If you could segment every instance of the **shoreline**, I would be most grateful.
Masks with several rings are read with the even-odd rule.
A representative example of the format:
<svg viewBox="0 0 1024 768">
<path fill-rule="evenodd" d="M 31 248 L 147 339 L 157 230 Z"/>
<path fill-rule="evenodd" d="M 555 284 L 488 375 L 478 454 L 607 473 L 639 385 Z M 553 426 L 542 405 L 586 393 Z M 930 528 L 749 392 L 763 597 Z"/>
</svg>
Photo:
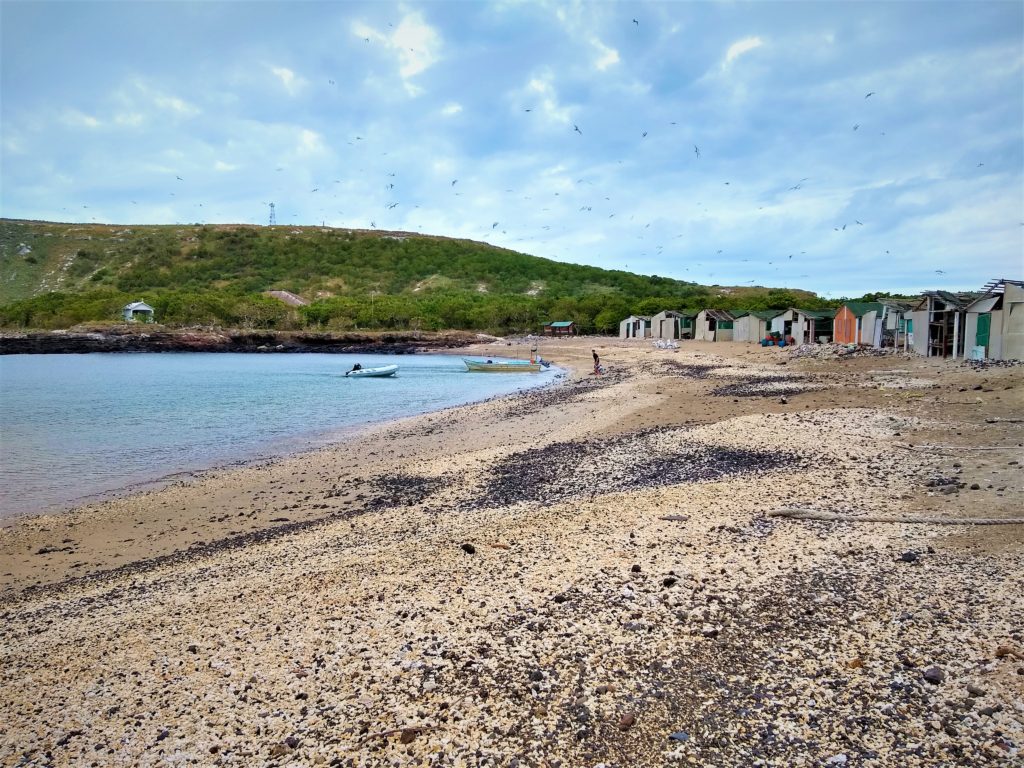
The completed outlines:
<svg viewBox="0 0 1024 768">
<path fill-rule="evenodd" d="M 1008 420 L 1024 408 L 1021 369 L 982 370 L 895 355 L 814 361 L 747 345 L 688 343 L 675 352 L 614 340 L 541 341 L 541 354 L 573 369 L 562 384 L 416 416 L 370 430 L 357 439 L 261 467 L 236 468 L 1 531 L 0 611 L 9 630 L 0 647 L 0 761 L 158 765 L 170 759 L 227 765 L 346 764 L 595 766 L 755 763 L 766 765 L 1010 764 L 1024 743 L 1024 638 L 1016 618 L 1024 609 L 1024 527 L 793 521 L 769 516 L 770 511 L 795 505 L 861 516 L 882 511 L 914 516 L 1015 517 L 1024 494 L 1019 464 L 1024 428 Z M 590 347 L 597 348 L 609 374 L 589 377 Z"/>
<path fill-rule="evenodd" d="M 414 416 L 436 411 L 425 410 L 398 417 L 381 416 L 359 424 L 338 426 L 277 438 L 273 441 L 253 448 L 244 454 L 214 458 L 209 464 L 199 460 L 194 467 L 173 468 L 156 476 L 125 480 L 124 484 L 65 500 L 16 510 L 0 510 L 0 528 L 10 527 L 16 520 L 33 517 L 58 515 L 82 506 L 101 504 L 108 501 L 164 487 L 170 483 L 198 479 L 205 473 L 264 464 L 307 453 L 313 453 L 343 441 L 350 440 L 367 430 Z M 543 387 L 560 381 L 567 373 L 557 368 L 545 375 L 550 381 L 543 383 L 523 382 L 522 389 Z M 497 395 L 441 408 L 441 411 L 475 402 L 484 402 L 504 395 Z M 434 354 L 452 357 L 460 353 L 443 350 L 430 350 L 419 354 Z M 149 354 L 146 352 L 125 352 L 125 354 Z M 193 354 L 175 352 L 169 354 Z M 247 354 L 234 352 L 227 354 Z"/>
</svg>

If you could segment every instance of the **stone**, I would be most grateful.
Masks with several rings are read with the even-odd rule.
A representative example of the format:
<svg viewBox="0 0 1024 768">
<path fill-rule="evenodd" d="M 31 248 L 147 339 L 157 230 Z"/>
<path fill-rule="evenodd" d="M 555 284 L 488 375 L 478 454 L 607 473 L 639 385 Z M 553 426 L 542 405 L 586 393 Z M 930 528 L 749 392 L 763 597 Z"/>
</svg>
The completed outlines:
<svg viewBox="0 0 1024 768">
<path fill-rule="evenodd" d="M 412 728 L 402 729 L 399 740 L 403 744 L 410 744 L 417 736 L 420 730 Z"/>
<path fill-rule="evenodd" d="M 925 680 L 935 685 L 941 684 L 945 679 L 946 676 L 944 671 L 937 666 L 934 665 L 924 670 L 922 674 Z"/>
<path fill-rule="evenodd" d="M 475 546 L 469 543 L 464 543 L 461 545 L 461 549 L 468 554 L 472 555 L 476 553 L 476 549 Z"/>
<path fill-rule="evenodd" d="M 672 732 L 667 738 L 672 741 L 686 742 L 689 741 L 690 737 L 688 733 L 683 731 Z"/>
<path fill-rule="evenodd" d="M 618 728 L 623 731 L 630 729 L 636 723 L 636 714 L 631 712 L 626 712 L 620 718 L 618 724 Z"/>
<path fill-rule="evenodd" d="M 976 684 L 972 683 L 968 683 L 966 687 L 968 694 L 972 697 L 981 697 L 986 695 L 986 691 L 982 688 Z"/>
<path fill-rule="evenodd" d="M 918 553 L 911 551 L 907 551 L 902 553 L 899 557 L 899 561 L 909 563 L 917 561 L 919 557 Z"/>
</svg>

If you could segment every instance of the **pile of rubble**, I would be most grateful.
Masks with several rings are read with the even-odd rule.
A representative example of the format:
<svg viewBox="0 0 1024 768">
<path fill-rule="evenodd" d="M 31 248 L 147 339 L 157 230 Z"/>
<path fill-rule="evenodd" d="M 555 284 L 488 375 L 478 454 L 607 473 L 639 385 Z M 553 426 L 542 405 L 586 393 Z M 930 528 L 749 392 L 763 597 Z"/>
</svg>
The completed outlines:
<svg viewBox="0 0 1024 768">
<path fill-rule="evenodd" d="M 791 356 L 799 358 L 834 359 L 854 356 L 863 357 L 883 357 L 908 354 L 896 348 L 878 348 L 856 345 L 828 343 L 824 344 L 803 344 L 791 348 L 789 352 Z"/>
</svg>

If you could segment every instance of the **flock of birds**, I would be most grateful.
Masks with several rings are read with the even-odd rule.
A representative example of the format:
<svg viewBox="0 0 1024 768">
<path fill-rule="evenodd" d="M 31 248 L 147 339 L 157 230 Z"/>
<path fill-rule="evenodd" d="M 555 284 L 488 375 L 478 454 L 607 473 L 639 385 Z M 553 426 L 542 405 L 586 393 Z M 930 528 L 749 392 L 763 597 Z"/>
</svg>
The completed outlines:
<svg viewBox="0 0 1024 768">
<path fill-rule="evenodd" d="M 401 206 L 419 209 L 421 205 L 402 198 L 396 186 L 398 171 L 387 171 L 383 188 L 388 199 L 383 204 L 384 217 L 388 217 L 389 212 L 394 212 Z M 351 199 L 354 191 L 362 192 L 366 198 L 376 197 L 371 191 L 367 194 L 364 175 L 358 182 L 333 179 L 332 189 L 327 195 L 332 199 Z M 550 244 L 552 235 L 560 236 L 569 232 L 565 227 L 559 232 L 552 232 L 552 223 L 539 225 L 540 233 L 524 231 L 525 227 L 521 227 L 515 242 L 525 242 L 535 245 L 545 246 Z M 720 248 L 715 251 L 715 258 L 709 258 L 705 261 L 694 261 L 683 268 L 682 272 L 690 272 L 691 268 L 695 268 L 695 272 L 712 279 L 716 274 L 712 271 L 696 270 L 706 263 L 710 264 L 721 263 L 720 257 L 724 249 Z M 765 263 L 776 271 L 792 272 L 792 263 L 795 253 L 789 253 L 784 256 L 770 257 Z M 580 203 L 576 213 L 587 214 L 593 213 L 595 207 L 602 208 L 598 203 L 612 203 L 611 195 L 604 195 L 602 200 L 597 201 L 585 198 L 576 199 Z M 508 234 L 508 227 L 502 227 L 500 219 L 480 228 L 483 237 L 499 234 L 504 236 Z M 655 244 L 652 250 L 638 250 L 637 255 L 642 258 L 651 255 L 664 258 L 666 243 Z M 324 204 L 319 211 L 325 227 L 328 217 L 335 221 L 337 216 L 343 217 L 347 214 L 342 210 L 330 210 Z M 797 193 L 805 189 L 805 185 L 812 181 L 811 177 L 802 177 L 784 190 L 789 193 Z M 346 143 L 351 146 L 369 146 L 370 144 L 365 137 L 357 135 Z M 644 241 L 652 222 L 648 221 L 633 235 L 639 240 Z M 458 197 L 464 193 L 456 188 L 460 180 L 454 177 L 447 185 L 451 194 Z M 542 219 L 545 213 L 550 214 L 553 221 L 557 224 L 556 214 L 552 214 L 550 207 L 537 207 L 534 213 Z M 611 206 L 605 206 L 607 220 L 618 218 L 623 219 L 620 211 L 608 210 Z M 693 162 L 700 162 L 702 157 L 701 147 L 697 144 L 693 144 Z M 712 210 L 702 203 L 697 202 L 699 213 L 706 217 L 710 216 Z M 584 135 L 584 130 L 576 123 L 572 123 L 572 132 L 580 140 Z M 324 196 L 322 184 L 310 188 L 308 194 Z M 581 189 L 594 183 L 582 178 L 576 181 L 577 188 Z M 834 232 L 846 232 L 849 222 L 834 225 Z M 563 195 L 558 191 L 554 191 L 551 197 L 563 199 L 556 202 L 563 202 L 572 195 Z M 369 219 L 368 224 L 370 229 L 378 229 L 377 219 Z M 640 134 L 640 142 L 646 141 L 650 130 L 643 130 Z M 876 95 L 875 90 L 864 94 L 863 100 L 867 100 Z M 855 218 L 853 224 L 858 227 L 864 227 L 865 223 Z M 522 108 L 524 113 L 532 113 L 535 107 L 530 106 Z M 342 196 L 338 194 L 342 184 L 349 185 Z M 851 129 L 856 132 L 861 128 L 861 123 L 854 123 Z M 522 200 L 533 202 L 533 195 L 523 195 Z M 176 182 L 186 183 L 181 175 L 175 174 Z M 335 79 L 327 79 L 328 86 L 337 86 Z M 631 22 L 639 29 L 640 21 L 634 17 Z M 684 232 L 674 235 L 673 240 L 684 237 Z M 431 199 L 431 205 L 438 205 L 437 197 Z M 299 213 L 291 213 L 290 218 L 298 219 Z M 275 171 L 283 172 L 286 168 L 278 166 Z M 724 186 L 731 186 L 731 181 L 722 181 Z M 635 224 L 636 214 L 628 218 Z M 194 207 L 203 208 L 203 203 L 196 203 Z M 807 251 L 799 251 L 800 256 L 806 256 Z M 387 226 L 386 229 L 398 229 L 397 222 L 395 227 Z M 749 263 L 750 259 L 742 259 L 740 263 Z M 943 270 L 935 270 L 936 274 L 945 274 Z M 168 194 L 173 198 L 177 194 L 172 191 Z M 513 193 L 513 189 L 506 189 L 505 193 Z M 421 231 L 424 225 L 420 224 L 416 227 Z M 745 284 L 753 284 L 755 280 L 750 280 Z M 668 124 L 674 126 L 678 124 L 674 121 Z M 623 263 L 623 267 L 628 269 L 628 263 Z M 132 205 L 137 205 L 137 201 L 131 200 Z M 807 277 L 806 273 L 796 277 Z M 365 38 L 366 42 L 370 42 L 370 38 Z M 978 162 L 978 167 L 985 165 Z M 403 223 L 407 226 L 408 218 Z M 388 156 L 386 151 L 382 156 Z M 426 197 L 419 198 L 425 201 Z"/>
</svg>

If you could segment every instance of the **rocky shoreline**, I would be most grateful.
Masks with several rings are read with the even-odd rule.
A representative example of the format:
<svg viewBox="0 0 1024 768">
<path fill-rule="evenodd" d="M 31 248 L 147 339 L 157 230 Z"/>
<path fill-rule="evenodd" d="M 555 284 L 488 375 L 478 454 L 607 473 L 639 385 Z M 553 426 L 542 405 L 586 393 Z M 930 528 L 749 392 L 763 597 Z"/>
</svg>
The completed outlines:
<svg viewBox="0 0 1024 768">
<path fill-rule="evenodd" d="M 170 487 L 0 529 L 0 765 L 469 766 L 571 768 L 695 765 L 806 766 L 1019 765 L 1024 730 L 1024 527 L 858 522 L 880 509 L 908 516 L 1015 517 L 1024 494 L 1020 465 L 1024 428 L 1012 418 L 1024 408 L 1024 380 L 1019 369 L 984 370 L 922 359 L 807 360 L 744 345 L 689 344 L 676 353 L 610 341 L 599 348 L 609 376 L 574 375 L 563 385 L 387 424 L 344 445 L 263 465 L 211 472 Z M 590 341 L 547 342 L 541 354 L 580 373 L 590 367 Z M 785 519 L 769 514 L 783 507 L 811 507 L 845 514 L 843 523 Z M 778 395 L 782 363 L 788 395 Z"/>
<path fill-rule="evenodd" d="M 321 333 L 260 331 L 221 329 L 174 329 L 123 326 L 98 330 L 44 331 L 0 334 L 0 355 L 19 354 L 71 354 L 107 352 L 222 352 L 269 353 L 371 353 L 410 354 L 420 351 L 432 351 L 462 347 L 480 341 L 478 334 L 457 331 L 443 332 Z"/>
</svg>

